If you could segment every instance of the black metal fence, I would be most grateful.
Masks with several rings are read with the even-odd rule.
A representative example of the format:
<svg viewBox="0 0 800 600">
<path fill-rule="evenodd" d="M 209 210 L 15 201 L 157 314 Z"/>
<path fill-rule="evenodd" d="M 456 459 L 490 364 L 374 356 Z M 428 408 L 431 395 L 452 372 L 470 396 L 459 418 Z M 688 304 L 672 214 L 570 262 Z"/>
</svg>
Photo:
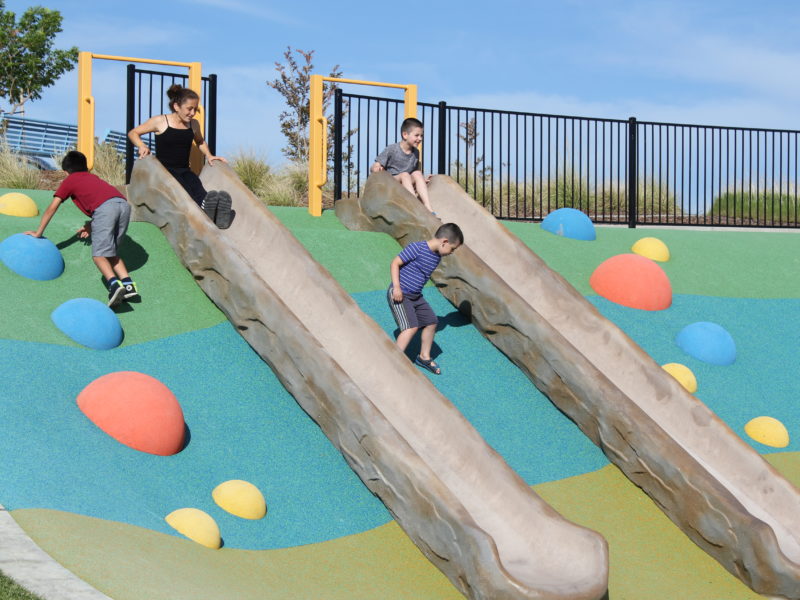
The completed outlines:
<svg viewBox="0 0 800 600">
<path fill-rule="evenodd" d="M 500 219 L 539 220 L 557 208 L 570 207 L 585 211 L 595 223 L 624 224 L 697 225 L 800 228 L 800 199 L 798 195 L 798 131 L 675 124 L 530 113 L 452 106 L 442 102 L 437 104 L 419 103 L 418 113 L 425 126 L 425 138 L 421 149 L 423 172 L 449 174 L 474 198 Z M 387 145 L 400 140 L 399 126 L 403 118 L 403 101 L 337 92 L 334 101 L 334 198 L 360 193 L 376 155 Z"/>
<path fill-rule="evenodd" d="M 185 74 L 138 69 L 134 64 L 128 64 L 127 69 L 127 100 L 126 127 L 128 131 L 152 116 L 171 112 L 166 95 L 167 88 L 176 83 L 185 87 L 189 77 Z M 217 75 L 212 74 L 202 78 L 202 86 L 201 105 L 205 108 L 204 121 L 204 133 L 206 141 L 212 154 L 216 154 L 217 102 Z M 126 182 L 130 181 L 135 155 L 135 149 L 129 140 L 126 146 Z M 150 148 L 154 148 L 153 134 L 143 135 L 143 140 Z"/>
</svg>

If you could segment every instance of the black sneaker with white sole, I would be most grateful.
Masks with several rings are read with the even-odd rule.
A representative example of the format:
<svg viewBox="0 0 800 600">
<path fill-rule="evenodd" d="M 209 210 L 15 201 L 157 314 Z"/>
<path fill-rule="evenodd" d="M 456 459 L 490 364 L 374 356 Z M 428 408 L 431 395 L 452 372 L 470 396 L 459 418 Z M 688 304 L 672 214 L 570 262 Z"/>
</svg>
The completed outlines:
<svg viewBox="0 0 800 600">
<path fill-rule="evenodd" d="M 207 215 L 212 221 L 216 221 L 216 217 L 218 208 L 218 204 L 220 196 L 219 192 L 213 190 L 208 192 L 202 202 L 201 207 Z"/>
<path fill-rule="evenodd" d="M 225 191 L 218 191 L 218 199 L 217 210 L 215 220 L 216 225 L 221 229 L 228 229 L 232 223 L 235 216 L 235 211 L 232 210 L 232 200 L 230 194 Z"/>
<path fill-rule="evenodd" d="M 115 281 L 109 288 L 108 297 L 108 301 L 107 306 L 112 307 L 116 306 L 122 302 L 124 298 L 125 291 L 125 287 L 119 281 Z"/>
<path fill-rule="evenodd" d="M 135 282 L 128 283 L 123 283 L 124 290 L 124 301 L 137 301 L 141 299 Z"/>
</svg>

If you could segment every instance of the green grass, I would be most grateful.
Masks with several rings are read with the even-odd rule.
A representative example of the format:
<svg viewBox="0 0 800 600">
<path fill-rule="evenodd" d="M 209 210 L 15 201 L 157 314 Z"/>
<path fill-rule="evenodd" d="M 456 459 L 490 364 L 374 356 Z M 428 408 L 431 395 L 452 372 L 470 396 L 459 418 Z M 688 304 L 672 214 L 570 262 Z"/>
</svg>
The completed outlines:
<svg viewBox="0 0 800 600">
<path fill-rule="evenodd" d="M 42 600 L 40 597 L 30 593 L 0 571 L 0 600 Z"/>
<path fill-rule="evenodd" d="M 541 180 L 535 176 L 526 181 L 493 177 L 490 169 L 478 168 L 477 177 L 473 171 L 467 172 L 462 165 L 451 165 L 451 175 L 476 201 L 496 215 L 511 218 L 540 219 L 558 208 L 568 207 L 603 216 L 625 217 L 627 213 L 627 191 L 624 183 L 614 181 L 598 187 L 585 177 L 575 176 L 569 168 L 551 178 Z M 682 211 L 674 195 L 667 187 L 650 180 L 639 181 L 638 191 L 638 214 L 643 220 L 650 215 L 666 217 L 680 216 Z"/>
<path fill-rule="evenodd" d="M 232 167 L 245 185 L 260 199 L 268 206 L 300 206 L 304 204 L 308 194 L 307 175 L 307 163 L 291 162 L 282 166 L 279 170 L 275 170 L 262 158 L 250 151 L 240 150 L 232 160 Z"/>
<path fill-rule="evenodd" d="M 767 223 L 771 222 L 783 225 L 798 225 L 800 221 L 800 202 L 794 194 L 782 194 L 775 190 L 755 194 L 748 192 L 727 192 L 714 199 L 711 207 L 706 214 L 711 217 L 723 217 L 745 221 L 756 220 Z"/>
<path fill-rule="evenodd" d="M 0 187 L 16 189 L 35 189 L 39 181 L 39 171 L 31 166 L 16 153 L 11 150 L 4 137 L 0 141 Z"/>
</svg>

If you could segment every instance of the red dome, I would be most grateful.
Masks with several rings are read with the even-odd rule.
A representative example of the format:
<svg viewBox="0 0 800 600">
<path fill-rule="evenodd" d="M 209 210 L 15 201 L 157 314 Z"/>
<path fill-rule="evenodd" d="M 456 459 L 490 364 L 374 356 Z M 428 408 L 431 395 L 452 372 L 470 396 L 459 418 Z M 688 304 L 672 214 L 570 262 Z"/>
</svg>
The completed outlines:
<svg viewBox="0 0 800 600">
<path fill-rule="evenodd" d="M 670 281 L 663 269 L 652 260 L 636 254 L 622 254 L 607 259 L 596 268 L 590 279 L 590 285 L 596 293 L 613 302 L 632 308 L 654 311 L 668 308 L 671 304 L 672 294 Z"/>
<path fill-rule="evenodd" d="M 185 426 L 182 410 L 175 396 L 164 384 L 152 377 L 138 372 L 123 371 L 108 374 L 96 379 L 82 390 L 77 398 L 77 403 L 82 412 L 103 431 L 121 443 L 140 451 L 163 456 L 177 454 L 183 447 Z"/>
</svg>

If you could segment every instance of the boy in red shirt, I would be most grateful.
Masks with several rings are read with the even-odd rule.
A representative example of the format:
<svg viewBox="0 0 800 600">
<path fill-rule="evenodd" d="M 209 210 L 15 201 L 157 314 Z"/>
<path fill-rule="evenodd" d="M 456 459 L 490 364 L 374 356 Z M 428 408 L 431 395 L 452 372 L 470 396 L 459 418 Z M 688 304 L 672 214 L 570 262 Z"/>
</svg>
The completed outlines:
<svg viewBox="0 0 800 600">
<path fill-rule="evenodd" d="M 50 221 L 64 200 L 70 198 L 83 213 L 92 220 L 78 230 L 79 238 L 86 238 L 91 235 L 93 261 L 107 282 L 108 288 L 108 306 L 113 307 L 125 300 L 129 301 L 139 299 L 137 287 L 130 277 L 123 260 L 118 256 L 118 247 L 128 228 L 131 209 L 127 201 L 116 188 L 88 171 L 86 156 L 79 151 L 69 151 L 62 161 L 62 169 L 69 174 L 55 192 L 53 201 L 43 214 L 37 231 L 27 231 L 26 234 L 41 238 Z"/>
</svg>

